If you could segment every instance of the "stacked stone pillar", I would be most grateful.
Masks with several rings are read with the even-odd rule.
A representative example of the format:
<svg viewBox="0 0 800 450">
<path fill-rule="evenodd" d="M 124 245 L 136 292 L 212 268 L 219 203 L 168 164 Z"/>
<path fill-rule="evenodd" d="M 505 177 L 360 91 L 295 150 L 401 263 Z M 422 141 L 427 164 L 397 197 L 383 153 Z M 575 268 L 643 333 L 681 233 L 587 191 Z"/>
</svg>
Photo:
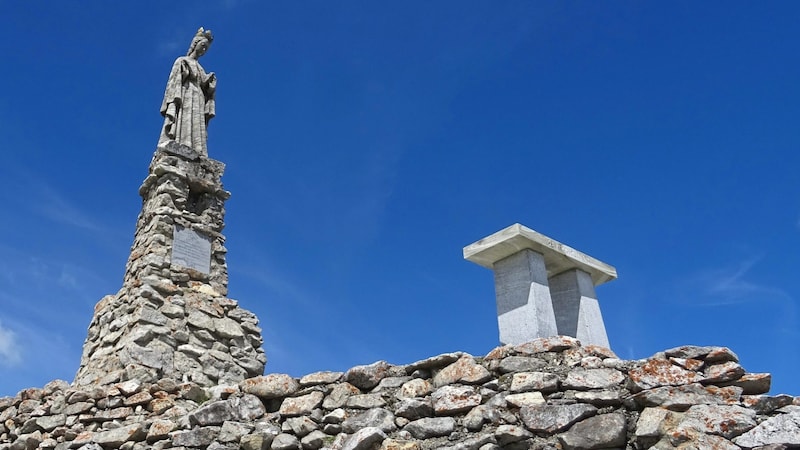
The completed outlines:
<svg viewBox="0 0 800 450">
<path fill-rule="evenodd" d="M 147 176 L 139 190 L 143 203 L 121 290 L 115 295 L 106 296 L 97 304 L 84 346 L 81 364 L 75 382 L 81 385 L 96 383 L 102 384 L 131 379 L 150 381 L 165 378 L 211 386 L 220 383 L 234 382 L 263 373 L 266 358 L 262 349 L 261 331 L 256 316 L 240 307 L 235 300 L 227 298 L 228 282 L 224 228 L 224 202 L 231 196 L 223 187 L 221 180 L 225 165 L 188 147 L 171 141 L 156 149 Z"/>
<path fill-rule="evenodd" d="M 500 341 L 504 344 L 519 344 L 538 338 L 562 335 L 578 338 L 582 343 L 610 347 L 594 287 L 617 277 L 615 268 L 519 224 L 515 224 L 464 248 L 464 258 L 494 271 Z"/>
</svg>

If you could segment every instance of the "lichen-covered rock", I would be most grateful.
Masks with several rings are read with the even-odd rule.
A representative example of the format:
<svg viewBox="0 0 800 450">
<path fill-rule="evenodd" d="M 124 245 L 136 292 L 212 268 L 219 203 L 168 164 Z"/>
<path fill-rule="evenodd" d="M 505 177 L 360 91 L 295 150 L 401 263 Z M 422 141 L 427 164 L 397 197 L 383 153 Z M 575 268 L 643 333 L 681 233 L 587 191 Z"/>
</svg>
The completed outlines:
<svg viewBox="0 0 800 450">
<path fill-rule="evenodd" d="M 745 372 L 744 368 L 736 362 L 732 361 L 723 362 L 723 363 L 708 365 L 704 371 L 704 380 L 702 381 L 704 384 L 713 383 L 717 383 L 736 380 L 742 377 Z"/>
<path fill-rule="evenodd" d="M 721 436 L 727 439 L 730 439 L 743 433 L 755 427 L 755 411 L 735 405 L 693 405 L 685 414 L 676 429 L 679 432 L 685 429 L 691 429 L 699 431 L 705 434 L 712 434 Z"/>
<path fill-rule="evenodd" d="M 380 363 L 349 371 L 351 380 L 370 378 L 362 389 L 350 383 L 342 372 L 319 372 L 297 379 L 285 374 L 256 376 L 237 382 L 208 386 L 209 378 L 198 382 L 147 378 L 156 374 L 133 366 L 126 375 L 114 370 L 102 376 L 103 383 L 83 386 L 52 382 L 44 389 L 27 389 L 15 397 L 0 399 L 0 450 L 35 448 L 62 450 L 86 448 L 119 448 L 125 450 L 206 448 L 211 450 L 258 449 L 308 450 L 353 448 L 487 450 L 596 448 L 713 449 L 755 448 L 773 450 L 800 445 L 800 397 L 743 394 L 745 387 L 763 383 L 769 377 L 744 375 L 732 381 L 728 374 L 741 372 L 733 353 L 722 347 L 686 347 L 642 361 L 622 361 L 609 352 L 580 347 L 569 339 L 546 339 L 530 345 L 498 347 L 485 359 L 457 353 L 421 360 L 415 368 Z M 664 385 L 638 391 L 628 372 L 641 380 L 649 374 L 637 373 L 642 367 L 666 367 L 701 374 L 700 381 L 681 385 Z M 211 318 L 222 318 L 229 303 L 193 304 L 194 308 Z M 205 361 L 222 361 L 214 356 L 222 351 L 217 342 L 207 352 L 197 351 Z M 445 370 L 450 383 L 434 388 L 434 378 Z M 148 322 L 141 337 L 155 333 Z M 698 379 L 684 375 L 683 381 Z M 118 320 L 116 328 L 128 322 Z"/>
<path fill-rule="evenodd" d="M 670 409 L 680 411 L 684 410 L 695 404 L 738 404 L 743 389 L 733 386 L 724 387 L 704 386 L 696 383 L 681 386 L 667 386 L 646 390 L 635 394 L 632 398 L 636 403 L 645 406 L 661 406 Z"/>
<path fill-rule="evenodd" d="M 310 374 L 303 376 L 299 381 L 300 386 L 308 386 L 324 384 L 331 384 L 336 382 L 340 380 L 344 374 L 343 372 L 321 371 Z"/>
<path fill-rule="evenodd" d="M 684 369 L 665 359 L 653 359 L 646 362 L 640 367 L 630 370 L 628 374 L 631 384 L 632 390 L 639 391 L 664 386 L 679 386 L 697 382 L 703 380 L 703 376 L 696 372 Z"/>
<path fill-rule="evenodd" d="M 243 380 L 240 384 L 242 391 L 251 394 L 255 395 L 263 399 L 268 399 L 285 397 L 294 394 L 299 388 L 299 383 L 292 377 L 285 374 L 270 374 L 263 376 L 259 376 Z"/>
<path fill-rule="evenodd" d="M 353 367 L 346 372 L 344 376 L 345 381 L 361 389 L 370 389 L 378 385 L 381 379 L 389 375 L 389 371 L 390 367 L 388 363 L 384 361 L 379 361 L 372 364 Z"/>
<path fill-rule="evenodd" d="M 443 386 L 432 393 L 433 407 L 437 415 L 450 415 L 466 411 L 481 404 L 481 395 L 476 389 L 470 386 Z"/>
<path fill-rule="evenodd" d="M 284 399 L 280 406 L 279 413 L 284 416 L 296 416 L 310 413 L 321 404 L 324 396 L 321 392 L 316 391 L 308 394 L 297 397 L 288 397 Z"/>
<path fill-rule="evenodd" d="M 558 389 L 559 380 L 557 375 L 545 372 L 520 372 L 513 374 L 511 385 L 509 390 L 513 393 L 534 391 L 547 392 L 552 392 Z"/>
<path fill-rule="evenodd" d="M 521 408 L 527 406 L 544 404 L 546 401 L 543 396 L 541 392 L 526 392 L 524 393 L 512 394 L 505 396 L 505 401 L 510 404 L 517 407 Z"/>
<path fill-rule="evenodd" d="M 463 356 L 453 363 L 441 370 L 434 376 L 433 381 L 434 388 L 456 383 L 473 384 L 480 384 L 492 378 L 490 372 L 482 366 L 476 363 L 472 357 L 468 356 Z"/>
<path fill-rule="evenodd" d="M 607 368 L 597 368 L 593 369 L 576 369 L 568 373 L 566 380 L 562 383 L 566 388 L 583 390 L 592 389 L 606 389 L 620 384 L 625 380 L 625 376 L 618 370 Z"/>
<path fill-rule="evenodd" d="M 735 444 L 746 448 L 773 445 L 800 446 L 800 411 L 794 410 L 788 413 L 775 416 L 765 421 L 733 440 Z"/>
<path fill-rule="evenodd" d="M 396 397 L 401 399 L 406 398 L 424 397 L 433 391 L 433 384 L 427 380 L 417 378 L 419 379 L 413 379 L 406 382 L 397 390 Z"/>
<path fill-rule="evenodd" d="M 328 410 L 331 410 L 345 406 L 350 396 L 360 394 L 361 392 L 358 388 L 346 382 L 334 384 L 329 393 L 325 398 L 322 407 Z"/>
</svg>

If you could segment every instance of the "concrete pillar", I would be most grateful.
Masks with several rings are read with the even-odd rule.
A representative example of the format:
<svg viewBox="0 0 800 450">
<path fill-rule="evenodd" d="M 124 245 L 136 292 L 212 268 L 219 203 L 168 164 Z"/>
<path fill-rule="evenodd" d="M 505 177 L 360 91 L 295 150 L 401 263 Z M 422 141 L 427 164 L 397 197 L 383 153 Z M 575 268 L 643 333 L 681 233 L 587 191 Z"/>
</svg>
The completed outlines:
<svg viewBox="0 0 800 450">
<path fill-rule="evenodd" d="M 504 344 L 517 344 L 529 341 L 534 338 L 551 336 L 557 334 L 556 320 L 547 281 L 547 274 L 543 255 L 527 248 L 494 263 L 494 271 L 500 342 Z"/>
<path fill-rule="evenodd" d="M 572 269 L 549 278 L 549 288 L 558 329 L 558 334 L 576 337 L 585 345 L 598 345 L 609 348 L 609 344 L 593 282 L 590 274 L 580 269 Z"/>
<path fill-rule="evenodd" d="M 535 338 L 562 335 L 576 337 L 585 344 L 593 344 L 608 347 L 608 341 L 594 287 L 617 277 L 615 268 L 519 224 L 515 224 L 464 248 L 464 258 L 494 271 L 500 341 L 505 344 L 516 344 L 529 341 Z"/>
</svg>

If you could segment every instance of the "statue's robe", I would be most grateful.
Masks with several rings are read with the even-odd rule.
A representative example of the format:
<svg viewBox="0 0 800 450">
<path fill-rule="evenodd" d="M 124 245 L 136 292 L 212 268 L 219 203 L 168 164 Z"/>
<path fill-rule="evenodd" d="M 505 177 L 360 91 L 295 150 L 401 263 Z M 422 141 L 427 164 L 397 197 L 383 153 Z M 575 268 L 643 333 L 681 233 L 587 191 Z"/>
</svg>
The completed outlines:
<svg viewBox="0 0 800 450">
<path fill-rule="evenodd" d="M 161 113 L 165 118 L 159 142 L 159 146 L 172 140 L 192 148 L 200 154 L 207 156 L 207 127 L 209 120 L 215 116 L 215 99 L 216 79 L 213 74 L 207 75 L 197 60 L 190 57 L 184 56 L 177 59 L 173 65 L 167 85 L 161 108 Z"/>
</svg>

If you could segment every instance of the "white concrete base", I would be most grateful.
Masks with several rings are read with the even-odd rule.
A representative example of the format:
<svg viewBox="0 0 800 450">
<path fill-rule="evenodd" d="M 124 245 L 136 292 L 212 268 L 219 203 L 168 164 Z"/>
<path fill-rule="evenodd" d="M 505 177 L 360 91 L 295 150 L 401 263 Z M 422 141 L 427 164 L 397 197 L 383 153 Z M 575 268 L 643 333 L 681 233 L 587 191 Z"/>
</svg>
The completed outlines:
<svg viewBox="0 0 800 450">
<path fill-rule="evenodd" d="M 543 299 L 543 292 L 535 292 L 539 286 L 531 285 L 531 300 L 529 304 L 498 316 L 499 336 L 502 345 L 515 345 L 527 342 L 539 337 L 546 337 L 558 335 L 552 305 Z"/>
<path fill-rule="evenodd" d="M 543 255 L 534 251 L 526 249 L 494 263 L 498 323 L 501 344 L 517 344 L 527 342 L 535 338 L 557 335 L 557 325 L 547 281 L 547 275 Z"/>
<path fill-rule="evenodd" d="M 611 348 L 608 339 L 598 300 L 592 298 L 582 297 L 580 301 L 580 311 L 577 326 L 577 332 L 575 336 L 584 345 L 597 345 L 607 348 Z"/>
<path fill-rule="evenodd" d="M 587 273 L 579 269 L 572 269 L 552 277 L 548 281 L 559 334 L 576 337 L 585 345 L 590 344 L 608 347 L 608 340 L 591 276 Z"/>
</svg>

